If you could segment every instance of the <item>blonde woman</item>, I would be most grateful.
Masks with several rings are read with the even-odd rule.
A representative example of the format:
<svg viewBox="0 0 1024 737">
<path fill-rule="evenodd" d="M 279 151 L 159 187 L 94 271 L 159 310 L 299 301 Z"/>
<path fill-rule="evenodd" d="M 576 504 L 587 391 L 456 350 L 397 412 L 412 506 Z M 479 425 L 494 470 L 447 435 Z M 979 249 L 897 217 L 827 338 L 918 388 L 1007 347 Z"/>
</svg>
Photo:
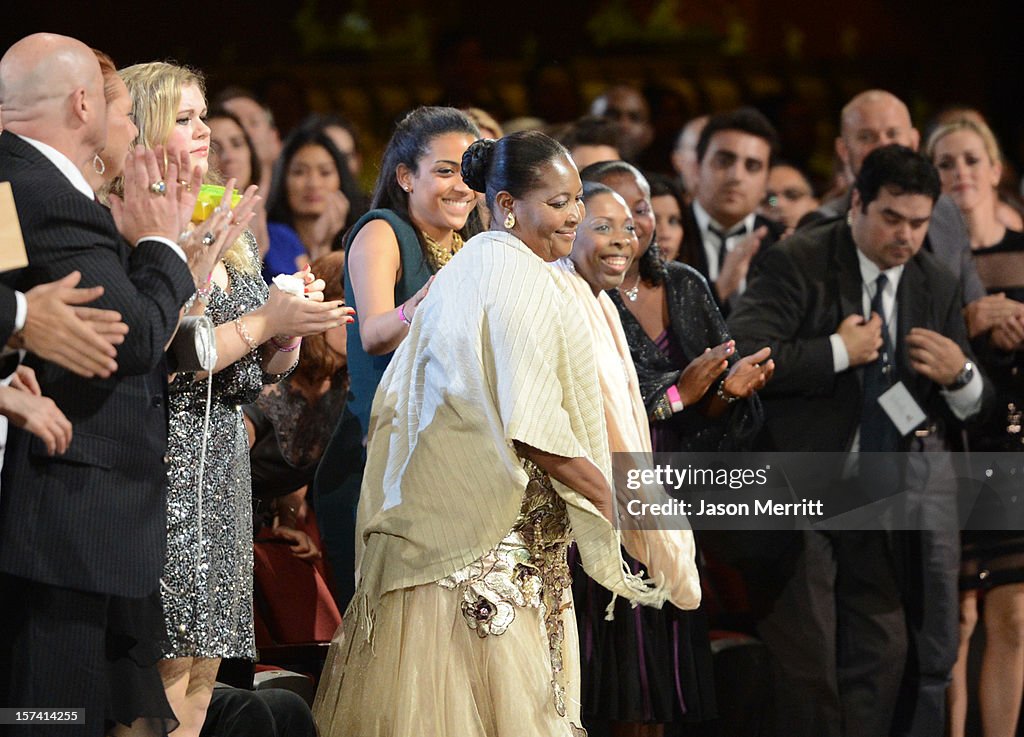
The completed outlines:
<svg viewBox="0 0 1024 737">
<path fill-rule="evenodd" d="M 939 127 L 929 139 L 928 152 L 939 171 L 943 192 L 954 200 L 968 224 L 973 259 L 988 293 L 974 314 L 980 332 L 990 332 L 989 347 L 978 354 L 996 388 L 999 403 L 987 422 L 969 432 L 972 450 L 1022 452 L 1019 414 L 1024 402 L 1024 381 L 1021 377 L 1024 322 L 1020 317 L 1024 299 L 1024 235 L 1006 227 L 999 219 L 997 190 L 1002 168 L 1000 152 L 994 135 L 984 122 L 966 116 Z M 1018 530 L 992 531 L 965 530 L 962 537 L 960 647 L 949 693 L 951 737 L 964 736 L 967 707 L 967 663 L 970 641 L 980 613 L 985 626 L 986 640 L 978 692 L 984 737 L 1010 737 L 1015 734 L 1024 683 L 1024 552 L 1024 533 Z"/>
<path fill-rule="evenodd" d="M 207 415 L 207 376 L 181 372 L 174 376 L 170 388 L 170 420 L 168 450 L 168 544 L 161 590 L 167 634 L 161 672 L 170 703 L 181 724 L 175 735 L 195 737 L 202 727 L 221 657 L 255 658 L 252 603 L 251 485 L 247 438 L 239 406 L 257 399 L 264 383 L 272 383 L 294 369 L 302 338 L 352 320 L 342 302 L 323 303 L 323 283 L 304 272 L 295 275 L 305 283 L 305 298 L 267 287 L 260 277 L 258 246 L 248 230 L 230 248 L 185 311 L 208 316 L 215 325 L 217 359 L 212 380 L 212 397 Z M 187 159 L 210 179 L 208 168 L 210 140 L 203 80 L 194 70 L 158 62 L 132 66 L 120 72 L 131 94 L 133 115 L 139 130 L 139 141 L 147 146 L 164 145 L 170 156 Z"/>
</svg>

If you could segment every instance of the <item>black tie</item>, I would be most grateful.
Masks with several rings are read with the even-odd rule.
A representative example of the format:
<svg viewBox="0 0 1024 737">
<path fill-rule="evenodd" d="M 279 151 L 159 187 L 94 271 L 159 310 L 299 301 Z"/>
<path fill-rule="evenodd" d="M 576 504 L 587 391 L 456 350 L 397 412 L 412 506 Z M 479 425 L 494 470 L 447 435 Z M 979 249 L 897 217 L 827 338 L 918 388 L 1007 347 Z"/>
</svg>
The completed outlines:
<svg viewBox="0 0 1024 737">
<path fill-rule="evenodd" d="M 888 281 L 883 272 L 876 280 L 876 290 L 871 303 L 871 310 L 882 318 L 882 333 L 883 343 L 878 359 L 864 366 L 863 373 L 863 400 L 860 441 L 860 450 L 865 451 L 894 451 L 899 449 L 899 432 L 878 402 L 878 398 L 892 386 L 894 375 L 894 353 L 882 300 L 882 296 Z"/>
<path fill-rule="evenodd" d="M 719 256 L 718 265 L 719 273 L 721 273 L 727 251 L 726 245 L 727 239 L 746 234 L 747 230 L 745 223 L 733 230 L 727 232 L 719 229 L 709 222 L 707 230 L 719 239 Z"/>
</svg>

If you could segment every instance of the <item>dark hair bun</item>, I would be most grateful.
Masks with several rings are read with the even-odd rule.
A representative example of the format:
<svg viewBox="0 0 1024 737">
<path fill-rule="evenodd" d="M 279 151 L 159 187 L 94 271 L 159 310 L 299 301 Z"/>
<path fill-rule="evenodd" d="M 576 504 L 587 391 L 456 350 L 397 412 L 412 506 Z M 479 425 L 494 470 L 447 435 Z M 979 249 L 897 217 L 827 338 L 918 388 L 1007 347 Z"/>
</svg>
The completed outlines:
<svg viewBox="0 0 1024 737">
<path fill-rule="evenodd" d="M 497 141 L 490 139 L 481 139 L 472 143 L 465 152 L 462 159 L 461 170 L 462 177 L 465 184 L 475 191 L 481 193 L 486 193 L 486 183 L 487 173 Z"/>
</svg>

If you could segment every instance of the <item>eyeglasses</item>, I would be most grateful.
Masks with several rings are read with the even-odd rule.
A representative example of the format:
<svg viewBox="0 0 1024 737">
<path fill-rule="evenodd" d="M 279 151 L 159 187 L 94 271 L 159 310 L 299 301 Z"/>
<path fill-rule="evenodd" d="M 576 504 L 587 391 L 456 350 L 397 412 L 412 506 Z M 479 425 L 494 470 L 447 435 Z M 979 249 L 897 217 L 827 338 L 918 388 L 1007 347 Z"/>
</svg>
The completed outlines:
<svg viewBox="0 0 1024 737">
<path fill-rule="evenodd" d="M 810 191 L 794 187 L 784 189 L 779 192 L 767 191 L 764 202 L 767 207 L 775 208 L 779 206 L 780 197 L 790 202 L 795 202 L 811 195 Z"/>
</svg>

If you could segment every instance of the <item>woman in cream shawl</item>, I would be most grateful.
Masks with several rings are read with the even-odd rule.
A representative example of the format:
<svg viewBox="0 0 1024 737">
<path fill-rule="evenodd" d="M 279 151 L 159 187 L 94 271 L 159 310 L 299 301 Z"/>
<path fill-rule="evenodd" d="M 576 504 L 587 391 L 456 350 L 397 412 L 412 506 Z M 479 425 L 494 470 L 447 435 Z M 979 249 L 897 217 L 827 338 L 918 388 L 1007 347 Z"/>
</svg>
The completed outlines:
<svg viewBox="0 0 1024 737">
<path fill-rule="evenodd" d="M 529 132 L 472 144 L 462 161 L 463 178 L 474 190 L 486 193 L 494 229 L 471 239 L 438 275 L 383 378 L 374 402 L 358 521 L 359 586 L 326 665 L 314 710 L 323 737 L 490 736 L 540 737 L 580 735 L 578 646 L 565 551 L 570 539 L 577 541 L 587 573 L 616 595 L 658 607 L 668 598 L 681 607 L 697 607 L 700 590 L 693 567 L 655 577 L 655 587 L 624 570 L 615 527 L 607 428 L 590 332 L 572 288 L 546 264 L 569 254 L 583 212 L 581 179 L 563 147 L 541 133 Z"/>
</svg>

